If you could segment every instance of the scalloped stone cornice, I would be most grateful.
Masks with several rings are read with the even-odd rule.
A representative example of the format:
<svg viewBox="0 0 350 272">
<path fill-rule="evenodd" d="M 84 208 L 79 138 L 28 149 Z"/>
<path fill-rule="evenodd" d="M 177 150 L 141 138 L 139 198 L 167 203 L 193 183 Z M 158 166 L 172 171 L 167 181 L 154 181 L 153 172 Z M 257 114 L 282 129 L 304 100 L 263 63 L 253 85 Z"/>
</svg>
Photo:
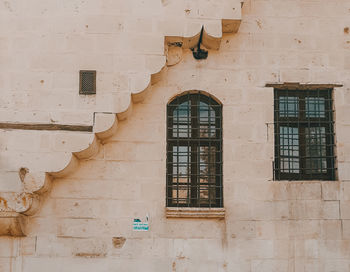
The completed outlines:
<svg viewBox="0 0 350 272">
<path fill-rule="evenodd" d="M 144 74 L 136 74 L 133 80 L 131 94 L 121 100 L 121 105 L 118 105 L 119 113 L 94 113 L 93 132 L 79 140 L 75 140 L 71 153 L 59 153 L 56 161 L 60 163 L 53 168 L 36 171 L 22 168 L 19 173 L 23 186 L 23 192 L 0 192 L 0 235 L 21 236 L 25 235 L 26 216 L 34 215 L 40 207 L 40 197 L 49 190 L 53 178 L 66 176 L 73 172 L 79 164 L 79 160 L 88 159 L 96 154 L 104 140 L 112 136 L 117 130 L 119 121 L 127 118 L 131 113 L 133 104 L 142 101 L 150 90 L 152 85 L 158 82 L 167 66 L 174 65 L 180 61 L 182 56 L 182 50 L 194 47 L 198 42 L 202 26 L 204 26 L 203 45 L 208 49 L 219 50 L 223 33 L 233 33 L 238 31 L 241 19 L 241 1 L 217 0 L 213 1 L 201 0 L 179 3 L 179 1 L 169 0 L 164 6 L 164 17 L 169 28 L 164 30 L 165 35 L 165 54 L 154 59 L 150 69 Z"/>
</svg>

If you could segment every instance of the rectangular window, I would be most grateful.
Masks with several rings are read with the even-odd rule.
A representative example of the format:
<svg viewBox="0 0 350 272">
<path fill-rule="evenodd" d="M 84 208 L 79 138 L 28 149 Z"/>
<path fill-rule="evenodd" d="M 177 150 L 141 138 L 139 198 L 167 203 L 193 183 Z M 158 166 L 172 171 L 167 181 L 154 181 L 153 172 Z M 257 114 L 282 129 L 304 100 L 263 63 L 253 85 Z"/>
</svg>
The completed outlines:
<svg viewBox="0 0 350 272">
<path fill-rule="evenodd" d="M 332 89 L 318 90 L 292 90 L 274 89 L 274 113 L 275 135 L 275 153 L 274 174 L 275 180 L 335 180 L 334 131 L 333 112 Z"/>
</svg>

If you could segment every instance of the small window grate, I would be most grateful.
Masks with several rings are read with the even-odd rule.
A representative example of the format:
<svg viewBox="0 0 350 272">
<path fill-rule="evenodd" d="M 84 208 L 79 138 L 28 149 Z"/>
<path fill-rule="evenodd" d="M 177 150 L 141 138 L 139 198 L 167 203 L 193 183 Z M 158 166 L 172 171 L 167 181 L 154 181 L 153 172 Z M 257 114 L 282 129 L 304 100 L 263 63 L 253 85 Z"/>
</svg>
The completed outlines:
<svg viewBox="0 0 350 272">
<path fill-rule="evenodd" d="M 96 71 L 94 70 L 81 70 L 80 73 L 80 88 L 79 93 L 82 94 L 96 94 Z"/>
<path fill-rule="evenodd" d="M 274 108 L 275 112 L 274 116 L 275 132 L 275 155 L 274 172 L 275 180 L 335 180 L 335 152 L 333 110 L 332 89 L 318 90 L 289 90 L 275 89 L 274 96 Z"/>
</svg>

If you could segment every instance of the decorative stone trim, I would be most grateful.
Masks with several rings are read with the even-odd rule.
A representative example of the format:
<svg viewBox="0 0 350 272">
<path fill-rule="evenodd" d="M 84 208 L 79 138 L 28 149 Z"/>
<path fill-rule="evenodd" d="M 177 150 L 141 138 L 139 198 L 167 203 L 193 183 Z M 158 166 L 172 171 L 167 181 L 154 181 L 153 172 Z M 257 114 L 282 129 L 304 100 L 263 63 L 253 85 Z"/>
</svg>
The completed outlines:
<svg viewBox="0 0 350 272">
<path fill-rule="evenodd" d="M 166 210 L 166 217 L 169 218 L 225 218 L 225 208 L 175 208 L 167 207 Z"/>
</svg>

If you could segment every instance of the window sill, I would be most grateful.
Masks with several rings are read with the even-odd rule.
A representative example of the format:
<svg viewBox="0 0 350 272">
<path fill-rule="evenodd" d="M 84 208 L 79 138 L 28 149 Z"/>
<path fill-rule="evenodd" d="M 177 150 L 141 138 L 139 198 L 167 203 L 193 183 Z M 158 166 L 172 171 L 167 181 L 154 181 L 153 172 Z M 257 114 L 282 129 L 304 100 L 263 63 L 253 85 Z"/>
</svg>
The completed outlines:
<svg viewBox="0 0 350 272">
<path fill-rule="evenodd" d="M 166 210 L 166 217 L 169 218 L 225 218 L 225 208 L 185 208 L 179 207 L 181 208 L 173 207 L 167 207 Z"/>
</svg>

